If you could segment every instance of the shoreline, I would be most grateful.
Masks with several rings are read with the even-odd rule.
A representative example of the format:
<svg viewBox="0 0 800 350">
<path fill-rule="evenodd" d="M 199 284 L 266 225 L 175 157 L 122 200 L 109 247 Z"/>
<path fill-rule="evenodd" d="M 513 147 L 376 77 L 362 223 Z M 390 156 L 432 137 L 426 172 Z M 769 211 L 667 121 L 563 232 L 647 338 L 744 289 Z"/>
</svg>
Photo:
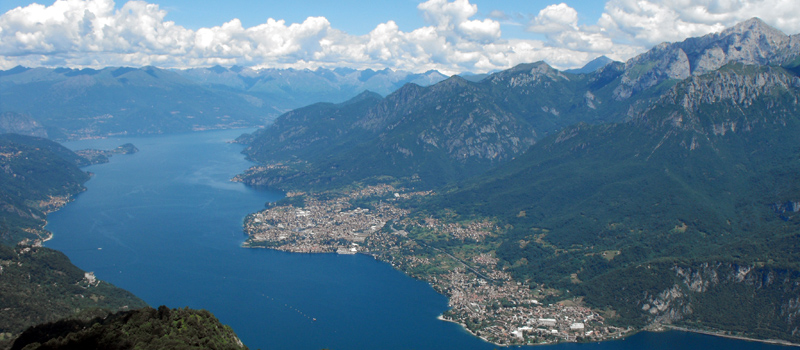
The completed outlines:
<svg viewBox="0 0 800 350">
<path fill-rule="evenodd" d="M 791 347 L 800 347 L 800 343 L 793 343 L 788 341 L 776 339 L 760 339 L 736 335 L 724 334 L 722 330 L 715 332 L 670 325 L 660 324 L 656 326 L 652 325 L 641 329 L 635 330 L 621 337 L 616 337 L 600 340 L 601 342 L 619 340 L 632 336 L 641 332 L 650 332 L 657 333 L 669 331 L 675 331 L 700 334 L 724 338 L 753 342 Z M 573 342 L 548 342 L 532 344 L 500 344 L 489 340 L 483 336 L 478 335 L 473 332 L 463 323 L 456 320 L 445 319 L 443 313 L 435 317 L 438 320 L 459 325 L 463 330 L 472 336 L 478 338 L 487 343 L 500 347 L 527 346 L 542 346 L 569 343 Z M 249 246 L 242 244 L 241 248 L 258 249 L 266 249 L 295 254 L 327 254 L 344 255 L 334 252 L 296 252 L 288 250 L 275 249 L 270 247 L 260 246 Z M 386 263 L 375 255 L 368 252 L 356 252 L 359 254 L 372 257 L 377 260 Z M 414 278 L 401 270 L 397 270 L 404 273 L 407 277 Z M 448 296 L 443 295 L 449 299 Z"/>
<path fill-rule="evenodd" d="M 485 342 L 494 345 L 504 347 L 508 347 L 509 345 L 500 344 L 490 341 L 482 336 L 477 335 L 467 328 L 467 326 L 463 323 L 452 320 L 444 319 L 443 314 L 439 314 L 436 318 L 441 321 L 452 323 L 459 325 L 465 331 L 471 335 L 475 337 L 479 338 Z M 510 345 L 513 346 L 520 346 L 518 345 Z M 546 344 L 541 344 L 544 345 Z"/>
<path fill-rule="evenodd" d="M 671 325 L 662 325 L 660 326 L 666 329 L 661 331 L 672 330 L 699 334 L 732 339 L 754 342 L 792 347 L 800 347 L 800 344 L 778 339 L 760 339 L 743 336 L 719 333 L 724 331 L 715 332 L 713 331 L 707 331 Z"/>
<path fill-rule="evenodd" d="M 41 240 L 41 244 L 43 245 L 46 242 L 53 239 L 54 235 L 51 231 L 47 230 L 44 230 L 48 233 L 46 237 Z"/>
<path fill-rule="evenodd" d="M 506 348 L 510 347 L 529 346 L 543 346 L 570 343 L 581 343 L 579 342 L 561 341 L 536 343 L 532 344 L 519 343 L 509 344 L 503 344 L 492 341 L 483 336 L 478 335 L 468 328 L 465 323 L 455 320 L 445 319 L 443 313 L 435 317 L 438 320 L 459 325 L 461 329 L 472 336 L 480 339 L 485 342 L 494 346 Z M 412 276 L 392 265 L 388 262 L 379 258 L 377 255 L 370 252 L 364 252 L 360 251 L 353 254 L 340 254 L 336 252 L 300 252 L 288 250 L 276 249 L 272 247 L 260 246 L 250 246 L 242 244 L 240 248 L 259 249 L 267 249 L 279 252 L 294 254 L 323 254 L 346 255 L 363 255 L 371 257 L 380 262 L 389 264 L 394 269 L 402 273 L 407 277 L 425 282 L 433 287 L 433 284 L 424 280 Z M 641 330 L 637 330 L 628 333 L 620 337 L 610 337 L 598 341 L 610 341 L 623 339 L 639 332 Z M 437 293 L 446 297 L 449 301 L 450 297 L 440 292 L 433 288 Z"/>
<path fill-rule="evenodd" d="M 33 241 L 34 245 L 44 246 L 44 243 L 53 239 L 55 234 L 51 231 L 46 229 L 47 225 L 49 224 L 48 217 L 51 213 L 56 212 L 75 200 L 77 196 L 87 190 L 82 183 L 82 190 L 79 192 L 71 195 L 64 199 L 64 200 L 61 204 L 54 207 L 49 210 L 44 210 L 45 217 L 43 218 L 44 223 L 39 230 L 47 233 L 46 237 L 38 237 L 40 238 Z M 89 173 L 90 176 L 94 174 Z"/>
</svg>

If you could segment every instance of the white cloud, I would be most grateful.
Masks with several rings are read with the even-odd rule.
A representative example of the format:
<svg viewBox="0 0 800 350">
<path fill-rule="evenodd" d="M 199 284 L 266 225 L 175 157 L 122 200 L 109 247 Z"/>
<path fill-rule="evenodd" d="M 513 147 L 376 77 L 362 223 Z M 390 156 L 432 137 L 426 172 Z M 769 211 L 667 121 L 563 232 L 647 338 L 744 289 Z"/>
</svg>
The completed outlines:
<svg viewBox="0 0 800 350">
<path fill-rule="evenodd" d="M 357 68 L 390 68 L 417 71 L 436 69 L 451 73 L 467 70 L 485 70 L 503 68 L 516 62 L 511 47 L 501 39 L 500 23 L 492 19 L 474 19 L 478 7 L 465 0 L 430 0 L 419 5 L 418 9 L 429 25 L 409 32 L 400 31 L 396 23 L 391 21 L 380 24 L 366 36 L 353 36 L 336 29 L 323 17 L 310 17 L 301 23 L 287 24 L 284 20 L 268 19 L 265 23 L 247 28 L 236 18 L 219 26 L 190 30 L 165 19 L 166 12 L 157 5 L 140 1 L 129 1 L 116 11 L 113 0 L 58 0 L 51 6 L 33 5 L 12 10 L 0 16 L 0 68 L 8 68 L 17 64 L 32 66 L 49 65 L 86 66 L 129 65 L 136 66 L 152 64 L 164 67 L 186 67 L 219 64 L 285 68 L 314 68 L 322 66 L 349 66 Z"/>
<path fill-rule="evenodd" d="M 792 34 L 800 32 L 800 1 L 791 0 L 619 0 L 610 0 L 606 4 L 604 13 L 597 24 L 618 41 L 626 40 L 632 43 L 648 47 L 666 41 L 674 42 L 690 37 L 716 32 L 753 17 L 758 17 L 786 33 Z"/>
<path fill-rule="evenodd" d="M 578 24 L 578 11 L 563 3 L 548 6 L 541 10 L 530 22 L 527 28 L 528 31 L 544 34 L 548 40 L 548 45 L 562 49 L 586 53 L 592 59 L 600 55 L 605 55 L 614 59 L 621 60 L 626 59 L 645 49 L 639 46 L 632 46 L 625 43 L 615 43 L 603 28 L 596 26 L 582 26 Z"/>
<path fill-rule="evenodd" d="M 560 4 L 548 6 L 540 11 L 538 15 L 533 20 L 528 30 L 540 33 L 554 33 L 558 32 L 578 30 L 578 12 L 574 9 L 564 3 L 560 3 Z"/>
<path fill-rule="evenodd" d="M 420 11 L 423 18 L 430 24 L 435 26 L 438 33 L 445 36 L 452 42 L 457 42 L 462 40 L 460 39 L 474 40 L 487 43 L 500 38 L 501 33 L 500 28 L 500 23 L 492 19 L 476 20 L 470 20 L 478 11 L 477 6 L 468 2 L 468 0 L 456 0 L 452 2 L 445 0 L 430 0 L 417 6 Z"/>
<path fill-rule="evenodd" d="M 499 20 L 508 25 L 511 15 L 490 8 L 487 18 L 478 18 L 478 7 L 467 0 L 428 0 L 417 7 L 427 25 L 408 32 L 401 31 L 394 21 L 379 24 L 368 35 L 356 36 L 338 30 L 325 17 L 310 17 L 300 23 L 287 23 L 283 20 L 269 19 L 263 24 L 247 28 L 236 18 L 218 26 L 191 30 L 165 19 L 167 12 L 155 4 L 139 1 L 129 1 L 116 11 L 113 0 L 58 0 L 50 6 L 32 4 L 0 15 L 0 69 L 7 69 L 19 64 L 29 66 L 63 66 L 80 67 L 157 65 L 161 67 L 191 67 L 217 64 L 283 68 L 308 68 L 346 66 L 356 68 L 388 68 L 415 71 L 437 69 L 445 73 L 478 72 L 507 68 L 517 64 L 542 60 L 560 68 L 576 67 L 602 54 L 622 61 L 662 41 L 673 41 L 717 31 L 753 16 L 758 16 L 787 33 L 800 32 L 800 0 L 608 0 L 604 13 L 595 25 L 581 25 L 578 11 L 563 3 L 550 5 L 540 10 L 528 24 L 528 30 L 545 35 L 546 41 L 503 37 Z M 511 22 L 523 19 L 519 13 Z"/>
<path fill-rule="evenodd" d="M 800 32 L 800 1 L 794 0 L 609 0 L 605 6 L 605 10 L 595 25 L 578 25 L 578 11 L 563 3 L 546 6 L 530 21 L 527 30 L 543 34 L 548 38 L 547 45 L 576 51 L 601 53 L 618 60 L 625 60 L 661 42 L 674 42 L 719 31 L 753 17 L 758 17 L 788 34 Z"/>
</svg>

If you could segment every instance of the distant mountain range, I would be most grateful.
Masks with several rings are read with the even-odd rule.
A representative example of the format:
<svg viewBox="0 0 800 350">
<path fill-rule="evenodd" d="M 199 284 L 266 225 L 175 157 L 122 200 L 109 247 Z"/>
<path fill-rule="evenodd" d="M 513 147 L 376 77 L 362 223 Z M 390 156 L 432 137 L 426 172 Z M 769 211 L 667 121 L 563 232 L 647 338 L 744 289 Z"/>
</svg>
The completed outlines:
<svg viewBox="0 0 800 350">
<path fill-rule="evenodd" d="M 420 75 L 406 72 L 339 69 L 298 70 L 254 69 L 238 67 L 225 68 L 217 67 L 182 70 L 166 70 L 153 67 L 134 68 L 112 67 L 101 69 L 59 69 L 17 67 L 0 73 L 0 114 L 0 130 L 12 131 L 58 139 L 78 139 L 123 134 L 145 134 L 181 132 L 195 130 L 264 126 L 284 111 L 321 101 L 342 102 L 368 89 L 385 95 L 408 82 L 427 85 L 447 78 L 434 70 Z"/>
<path fill-rule="evenodd" d="M 592 73 L 614 62 L 613 60 L 605 56 L 600 56 L 591 61 L 582 67 L 577 69 L 569 69 L 564 71 L 565 73 L 580 74 L 585 74 Z"/>
<path fill-rule="evenodd" d="M 456 76 L 426 88 L 409 84 L 384 98 L 367 94 L 345 104 L 316 104 L 281 115 L 272 126 L 240 139 L 250 144 L 245 153 L 252 159 L 280 164 L 251 172 L 243 179 L 251 184 L 290 189 L 324 190 L 362 181 L 393 181 L 441 193 L 418 206 L 419 215 L 457 214 L 461 218 L 490 218 L 506 229 L 488 245 L 498 246 L 494 253 L 515 279 L 569 291 L 595 308 L 609 310 L 620 324 L 678 323 L 701 329 L 722 329 L 760 337 L 798 341 L 800 277 L 800 149 L 797 144 L 800 127 L 800 35 L 785 35 L 755 18 L 718 33 L 661 45 L 624 63 L 599 60 L 597 70 L 561 72 L 541 62 L 518 66 L 471 82 Z M 458 241 L 426 243 L 444 250 Z"/>
<path fill-rule="evenodd" d="M 278 110 L 283 112 L 318 102 L 329 102 L 336 103 L 345 101 L 367 90 L 384 96 L 396 90 L 407 83 L 412 83 L 424 86 L 431 85 L 448 78 L 437 71 L 430 71 L 423 73 L 413 73 L 387 69 L 376 71 L 370 69 L 358 70 L 346 68 L 307 70 L 283 69 L 254 69 L 235 66 L 230 68 L 215 66 L 210 68 L 201 68 L 173 71 L 176 73 L 203 86 L 211 88 L 230 89 L 243 92 L 257 96 Z"/>
</svg>

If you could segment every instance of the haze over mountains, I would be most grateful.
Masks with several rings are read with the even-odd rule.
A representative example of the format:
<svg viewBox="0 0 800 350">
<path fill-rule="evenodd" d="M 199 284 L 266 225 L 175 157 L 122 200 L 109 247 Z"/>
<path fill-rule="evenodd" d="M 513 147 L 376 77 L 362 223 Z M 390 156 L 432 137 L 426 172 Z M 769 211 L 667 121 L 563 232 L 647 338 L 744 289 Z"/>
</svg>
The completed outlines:
<svg viewBox="0 0 800 350">
<path fill-rule="evenodd" d="M 134 68 L 112 67 L 101 69 L 58 69 L 17 67 L 0 73 L 0 112 L 6 112 L 0 120 L 0 128 L 59 139 L 77 139 L 122 134 L 143 134 L 166 133 L 211 129 L 261 126 L 270 122 L 283 111 L 320 101 L 341 102 L 366 90 L 386 94 L 408 82 L 426 85 L 445 79 L 440 73 L 433 71 L 422 74 L 414 74 L 406 72 L 339 69 L 333 70 L 285 70 L 267 69 L 257 71 L 240 67 L 225 68 L 217 67 L 182 70 L 166 70 L 153 67 Z"/>
</svg>

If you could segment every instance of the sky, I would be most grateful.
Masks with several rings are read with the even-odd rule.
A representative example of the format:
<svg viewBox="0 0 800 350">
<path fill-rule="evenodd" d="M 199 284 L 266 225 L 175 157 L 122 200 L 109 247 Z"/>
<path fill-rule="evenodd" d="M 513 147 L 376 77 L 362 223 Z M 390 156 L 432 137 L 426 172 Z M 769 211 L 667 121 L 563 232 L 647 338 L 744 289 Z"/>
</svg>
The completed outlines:
<svg viewBox="0 0 800 350">
<path fill-rule="evenodd" d="M 559 69 L 580 67 L 594 58 L 604 55 L 616 60 L 625 61 L 662 42 L 674 42 L 723 30 L 749 18 L 758 17 L 787 34 L 800 33 L 800 0 L 591 0 L 571 1 L 533 0 L 344 0 L 334 1 L 306 0 L 278 1 L 234 0 L 203 2 L 184 0 L 61 0 L 39 4 L 23 0 L 1 0 L 0 5 L 0 70 L 20 65 L 31 67 L 91 67 L 152 65 L 164 68 L 183 68 L 238 65 L 259 68 L 284 68 L 307 69 L 345 67 L 360 69 L 389 69 L 422 72 L 434 69 L 446 74 L 487 72 L 542 60 Z"/>
</svg>

